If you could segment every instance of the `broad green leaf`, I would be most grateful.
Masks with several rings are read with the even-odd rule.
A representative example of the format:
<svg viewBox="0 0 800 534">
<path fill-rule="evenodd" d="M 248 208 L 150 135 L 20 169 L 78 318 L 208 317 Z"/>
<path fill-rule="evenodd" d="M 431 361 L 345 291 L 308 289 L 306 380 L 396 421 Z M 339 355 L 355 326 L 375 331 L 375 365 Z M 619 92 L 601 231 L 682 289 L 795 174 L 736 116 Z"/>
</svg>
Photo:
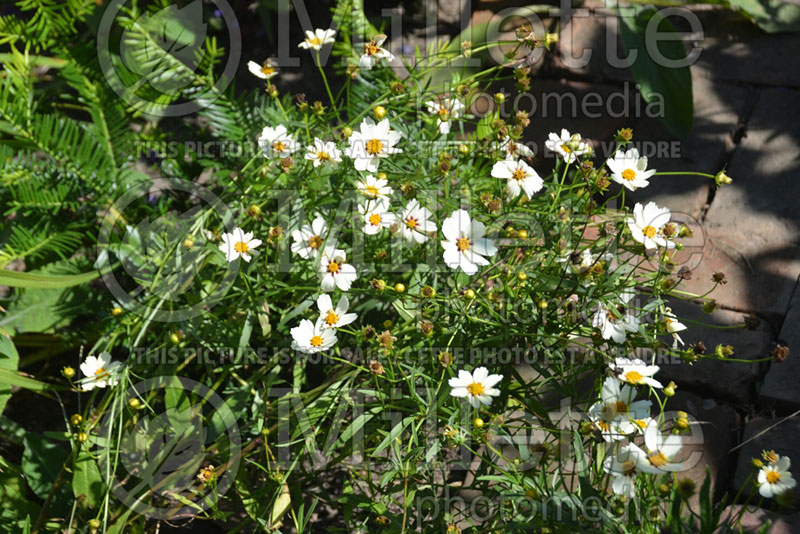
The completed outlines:
<svg viewBox="0 0 800 534">
<path fill-rule="evenodd" d="M 21 466 L 27 482 L 33 492 L 42 499 L 46 499 L 59 475 L 68 457 L 68 451 L 58 444 L 36 433 L 28 433 L 24 439 L 25 449 L 22 458 Z"/>
<path fill-rule="evenodd" d="M 660 33 L 676 33 L 673 25 L 654 8 L 647 7 L 639 10 L 634 16 L 622 16 L 620 28 L 623 45 L 628 51 L 636 50 L 637 56 L 631 67 L 632 74 L 641 87 L 640 92 L 647 103 L 657 105 L 663 102 L 663 121 L 668 130 L 677 137 L 685 137 L 692 128 L 693 114 L 692 80 L 688 65 L 680 67 L 669 67 L 658 64 L 647 50 L 646 31 L 650 27 L 651 37 L 655 28 Z M 657 46 L 662 56 L 670 61 L 685 60 L 686 54 L 682 40 L 660 39 L 657 44 L 651 42 L 651 46 Z"/>
<path fill-rule="evenodd" d="M 800 5 L 782 0 L 728 0 L 730 7 L 740 12 L 755 23 L 764 31 L 768 33 L 791 32 L 800 31 Z"/>
<path fill-rule="evenodd" d="M 73 492 L 76 498 L 85 495 L 86 502 L 93 508 L 97 507 L 101 502 L 105 489 L 102 477 L 96 462 L 87 452 L 82 451 L 76 455 L 73 465 L 73 477 L 72 484 Z"/>
</svg>

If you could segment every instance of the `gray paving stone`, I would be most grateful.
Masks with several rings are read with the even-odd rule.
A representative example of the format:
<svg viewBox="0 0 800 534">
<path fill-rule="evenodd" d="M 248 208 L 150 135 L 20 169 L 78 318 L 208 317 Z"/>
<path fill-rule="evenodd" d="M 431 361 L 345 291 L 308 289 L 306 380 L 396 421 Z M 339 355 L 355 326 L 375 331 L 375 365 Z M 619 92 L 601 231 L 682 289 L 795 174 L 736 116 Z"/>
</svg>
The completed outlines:
<svg viewBox="0 0 800 534">
<path fill-rule="evenodd" d="M 755 477 L 755 470 L 751 464 L 751 458 L 761 458 L 762 450 L 773 450 L 781 456 L 787 456 L 791 459 L 792 469 L 797 477 L 797 468 L 800 464 L 800 419 L 792 418 L 784 420 L 780 418 L 776 419 L 764 417 L 757 417 L 746 423 L 742 441 L 743 445 L 738 451 L 739 456 L 734 479 L 735 489 L 743 489 L 742 494 L 746 495 L 750 492 L 759 495 L 753 481 Z"/>
<path fill-rule="evenodd" d="M 642 154 L 655 153 L 656 157 L 647 156 L 649 166 L 665 172 L 700 172 L 715 174 L 720 171 L 727 153 L 733 144 L 733 136 L 754 94 L 754 90 L 710 80 L 695 74 L 693 78 L 694 126 L 688 137 L 679 141 L 675 141 L 658 118 L 640 117 L 634 125 L 634 146 L 638 146 Z M 653 177 L 648 187 L 637 191 L 629 196 L 633 201 L 644 202 L 653 201 L 660 205 L 685 213 L 696 219 L 700 217 L 706 206 L 711 188 L 716 187 L 714 180 L 694 175 Z"/>
<path fill-rule="evenodd" d="M 681 410 L 690 415 L 694 434 L 698 438 L 689 440 L 680 455 L 685 458 L 697 458 L 696 462 L 690 470 L 677 474 L 681 478 L 688 477 L 695 482 L 698 492 L 688 501 L 693 510 L 699 512 L 699 489 L 704 482 L 706 466 L 709 467 L 712 495 L 720 495 L 730 482 L 733 463 L 727 452 L 736 444 L 736 434 L 739 424 L 739 417 L 734 409 L 709 398 L 703 398 L 685 391 L 679 390 L 674 397 L 668 400 L 667 407 L 669 412 Z"/>
<path fill-rule="evenodd" d="M 753 506 L 732 505 L 723 510 L 722 519 L 728 523 L 728 528 L 720 528 L 716 533 L 721 534 L 763 534 L 797 534 L 800 530 L 800 514 L 794 514 L 782 516 L 774 512 Z M 761 530 L 769 521 L 770 525 L 765 532 Z"/>
<path fill-rule="evenodd" d="M 713 288 L 712 275 L 718 271 L 726 275 L 727 283 L 719 286 L 709 295 L 722 307 L 740 311 L 754 313 L 768 318 L 779 324 L 787 309 L 800 269 L 800 247 L 792 244 L 765 246 L 762 251 L 758 251 L 756 245 L 763 242 L 764 238 L 754 231 L 735 230 L 735 226 L 728 229 L 706 225 L 692 227 L 695 235 L 691 240 L 690 250 L 680 253 L 693 255 L 688 265 L 692 270 L 692 279 L 683 282 L 681 289 L 699 295 L 704 295 Z"/>
<path fill-rule="evenodd" d="M 780 89 L 767 89 L 762 92 L 748 125 L 746 135 L 736 150 L 729 172 L 735 183 L 718 190 L 708 211 L 705 222 L 710 234 L 716 235 L 726 250 L 731 251 L 745 262 L 756 277 L 769 277 L 777 280 L 766 282 L 785 293 L 778 298 L 772 288 L 767 288 L 770 296 L 757 310 L 782 316 L 786 313 L 789 295 L 800 273 L 800 216 L 796 200 L 800 195 L 800 181 L 796 179 L 800 171 L 800 123 L 796 119 L 800 114 L 800 92 Z M 734 304 L 736 308 L 755 304 L 745 300 Z M 762 292 L 762 288 L 754 283 L 749 293 Z"/>
<path fill-rule="evenodd" d="M 719 310 L 709 315 L 703 313 L 699 306 L 680 302 L 672 302 L 673 312 L 690 328 L 680 335 L 687 345 L 701 341 L 706 345 L 707 353 L 712 353 L 718 344 L 731 345 L 735 350 L 733 358 L 751 360 L 763 357 L 767 354 L 772 334 L 769 326 L 763 321 L 755 331 L 742 328 L 724 328 L 743 324 L 746 315 L 737 312 L 726 310 Z M 760 373 L 760 364 L 711 360 L 698 360 L 692 365 L 682 362 L 667 363 L 659 362 L 661 368 L 657 378 L 664 383 L 674 380 L 680 389 L 689 390 L 700 395 L 739 404 L 748 402 Z"/>
<path fill-rule="evenodd" d="M 789 347 L 790 351 L 789 357 L 783 362 L 772 362 L 769 371 L 765 377 L 763 386 L 760 391 L 760 397 L 768 406 L 780 409 L 794 410 L 800 408 L 800 387 L 798 387 L 798 377 L 800 377 L 800 295 L 795 293 L 779 336 L 779 342 Z"/>
</svg>

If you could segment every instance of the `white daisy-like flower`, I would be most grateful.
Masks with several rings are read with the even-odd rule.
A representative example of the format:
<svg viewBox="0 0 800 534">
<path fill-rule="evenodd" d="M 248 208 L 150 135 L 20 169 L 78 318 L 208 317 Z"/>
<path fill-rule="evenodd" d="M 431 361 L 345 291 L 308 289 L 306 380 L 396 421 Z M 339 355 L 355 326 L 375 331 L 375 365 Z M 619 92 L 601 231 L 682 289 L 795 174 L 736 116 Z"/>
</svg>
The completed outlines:
<svg viewBox="0 0 800 534">
<path fill-rule="evenodd" d="M 258 139 L 258 143 L 264 153 L 264 157 L 286 157 L 298 150 L 299 146 L 298 142 L 288 133 L 287 129 L 283 124 L 276 127 L 266 126 L 262 131 L 261 135 Z"/>
<path fill-rule="evenodd" d="M 222 235 L 222 242 L 218 247 L 226 256 L 227 261 L 231 262 L 241 258 L 248 262 L 251 260 L 251 252 L 263 242 L 258 239 L 254 239 L 252 232 L 244 232 L 242 228 L 237 227 L 230 233 L 226 233 Z"/>
<path fill-rule="evenodd" d="M 649 185 L 648 179 L 656 173 L 655 169 L 647 170 L 647 157 L 641 156 L 636 148 L 632 148 L 626 152 L 620 150 L 615 154 L 614 158 L 607 161 L 607 165 L 611 173 L 611 177 L 615 182 L 619 183 L 628 189 L 634 191 L 638 188 L 643 188 Z"/>
<path fill-rule="evenodd" d="M 296 253 L 304 259 L 315 258 L 321 250 L 328 233 L 326 221 L 320 216 L 316 216 L 311 225 L 305 225 L 298 229 L 292 231 L 293 243 L 291 247 L 292 252 Z M 335 243 L 328 242 L 326 246 L 335 246 Z"/>
<path fill-rule="evenodd" d="M 400 133 L 390 129 L 389 119 L 384 119 L 376 124 L 371 118 L 364 118 L 358 131 L 353 133 L 348 140 L 350 145 L 345 154 L 354 160 L 354 165 L 357 170 L 373 173 L 377 172 L 380 159 L 403 151 L 395 146 L 402 137 Z"/>
<path fill-rule="evenodd" d="M 545 143 L 545 147 L 549 150 L 561 156 L 566 163 L 573 163 L 578 157 L 592 152 L 591 146 L 584 142 L 579 134 L 571 134 L 566 129 L 562 129 L 560 137 L 555 133 L 550 133 L 549 138 Z"/>
<path fill-rule="evenodd" d="M 376 178 L 374 175 L 367 175 L 364 179 L 356 181 L 355 185 L 358 191 L 367 198 L 372 200 L 377 199 L 388 201 L 393 190 L 388 184 L 388 180 Z"/>
<path fill-rule="evenodd" d="M 336 31 L 332 29 L 325 29 L 325 30 L 317 28 L 313 32 L 308 30 L 305 31 L 306 37 L 304 41 L 298 44 L 298 48 L 311 49 L 319 51 L 325 45 L 334 43 L 335 39 Z"/>
<path fill-rule="evenodd" d="M 387 36 L 383 34 L 379 34 L 363 45 L 363 52 L 359 61 L 359 68 L 366 70 L 370 70 L 382 59 L 389 61 L 394 60 L 394 56 L 387 50 L 380 47 L 386 40 Z"/>
<path fill-rule="evenodd" d="M 353 265 L 346 263 L 346 253 L 342 250 L 331 247 L 326 247 L 321 259 L 319 267 L 319 273 L 321 280 L 321 286 L 322 290 L 328 292 L 332 291 L 337 287 L 343 291 L 348 291 L 353 283 L 357 278 L 357 272 Z"/>
<path fill-rule="evenodd" d="M 641 450 L 637 447 L 635 452 L 629 445 L 622 445 L 617 449 L 616 453 L 608 456 L 603 460 L 603 469 L 612 476 L 612 490 L 614 494 L 626 497 L 630 499 L 635 498 L 635 478 L 638 473 L 638 467 L 640 460 Z"/>
<path fill-rule="evenodd" d="M 468 402 L 474 409 L 478 409 L 483 405 L 490 405 L 493 397 L 500 395 L 500 390 L 494 387 L 497 384 L 503 379 L 503 376 L 498 374 L 490 374 L 487 368 L 483 367 L 479 367 L 471 373 L 465 370 L 459 370 L 457 377 L 450 378 L 448 384 L 452 388 L 451 395 L 455 397 L 466 398 Z"/>
<path fill-rule="evenodd" d="M 448 267 L 455 270 L 460 267 L 466 274 L 471 275 L 477 273 L 479 266 L 489 265 L 489 261 L 484 257 L 496 255 L 497 249 L 489 239 L 483 237 L 485 233 L 485 226 L 480 221 L 472 221 L 467 211 L 460 209 L 451 214 L 442 224 L 442 232 L 445 238 L 441 243 L 444 249 L 443 258 Z"/>
<path fill-rule="evenodd" d="M 635 420 L 650 416 L 651 401 L 645 400 L 635 401 L 636 389 L 627 384 L 623 385 L 616 377 L 606 377 L 601 390 L 601 401 L 591 406 L 589 410 L 589 416 L 593 423 L 599 428 L 604 439 L 609 442 L 620 440 L 637 431 Z"/>
<path fill-rule="evenodd" d="M 543 187 L 543 180 L 534 169 L 522 160 L 509 160 L 507 159 L 496 162 L 493 167 L 491 172 L 491 176 L 497 178 L 507 180 L 508 199 L 512 199 L 517 197 L 524 191 L 526 195 L 530 198 Z"/>
<path fill-rule="evenodd" d="M 365 224 L 363 228 L 364 233 L 370 235 L 374 235 L 378 233 L 384 228 L 388 228 L 396 222 L 396 218 L 394 214 L 389 211 L 389 204 L 387 200 L 383 199 L 379 199 L 376 201 L 369 201 L 363 205 L 359 205 L 359 212 L 363 217 Z"/>
<path fill-rule="evenodd" d="M 259 78 L 265 80 L 269 80 L 278 74 L 277 66 L 269 59 L 262 64 L 259 64 L 253 61 L 247 62 L 247 67 L 250 73 Z"/>
<path fill-rule="evenodd" d="M 421 206 L 416 199 L 412 199 L 400 214 L 400 223 L 401 221 L 400 233 L 405 240 L 420 243 L 427 241 L 429 232 L 435 232 L 437 229 L 432 213 L 425 207 Z"/>
<path fill-rule="evenodd" d="M 672 312 L 671 309 L 667 308 L 663 318 L 664 325 L 667 332 L 673 336 L 674 340 L 674 346 L 678 346 L 676 344 L 685 345 L 678 333 L 687 330 L 687 326 L 680 322 Z"/>
<path fill-rule="evenodd" d="M 662 388 L 663 385 L 652 377 L 660 370 L 659 366 L 651 365 L 640 359 L 616 358 L 614 363 L 609 365 L 621 381 L 637 386 L 646 385 L 655 388 Z"/>
<path fill-rule="evenodd" d="M 663 435 L 659 429 L 658 424 L 654 419 L 644 431 L 645 451 L 632 443 L 628 445 L 633 453 L 638 459 L 638 469 L 643 472 L 653 474 L 661 474 L 681 471 L 686 467 L 681 463 L 674 460 L 682 448 L 682 439 L 680 435 L 676 434 Z"/>
<path fill-rule="evenodd" d="M 441 134 L 449 134 L 451 127 L 451 120 L 460 118 L 465 108 L 464 104 L 456 98 L 450 98 L 448 99 L 430 100 L 425 104 L 429 113 L 434 114 L 437 118 L 437 125 Z"/>
<path fill-rule="evenodd" d="M 325 351 L 334 346 L 337 342 L 336 330 L 333 328 L 325 328 L 323 319 L 321 318 L 315 323 L 307 319 L 303 319 L 298 326 L 292 328 L 290 332 L 293 338 L 292 345 L 292 349 L 301 352 L 309 354 Z"/>
<path fill-rule="evenodd" d="M 349 299 L 344 294 L 340 299 L 334 308 L 331 298 L 328 294 L 323 293 L 317 298 L 317 303 L 323 328 L 339 328 L 347 325 L 353 322 L 357 319 L 357 314 L 353 313 L 347 313 L 349 306 Z"/>
<path fill-rule="evenodd" d="M 121 362 L 111 360 L 111 355 L 107 352 L 102 352 L 96 356 L 88 356 L 80 365 L 80 370 L 86 376 L 78 382 L 82 389 L 88 391 L 97 388 L 104 388 L 108 386 L 115 386 L 119 380 L 117 375 L 122 366 Z"/>
<path fill-rule="evenodd" d="M 766 498 L 772 498 L 782 494 L 787 491 L 793 489 L 796 485 L 796 481 L 789 470 L 791 466 L 790 458 L 781 455 L 776 462 L 763 465 L 758 473 L 757 480 L 760 495 Z"/>
<path fill-rule="evenodd" d="M 600 304 L 592 319 L 592 327 L 600 329 L 601 335 L 606 340 L 610 339 L 617 343 L 624 343 L 626 338 L 627 332 L 634 332 L 638 330 L 639 324 L 639 320 L 632 310 L 626 308 L 624 313 L 607 305 Z M 621 306 L 625 306 L 630 302 L 634 295 L 632 291 L 624 291 L 621 295 Z"/>
<path fill-rule="evenodd" d="M 516 160 L 525 157 L 533 157 L 534 153 L 526 144 L 517 142 L 507 136 L 502 140 L 494 142 L 494 149 L 504 152 L 506 155 L 505 159 Z"/>
<path fill-rule="evenodd" d="M 335 142 L 326 142 L 318 138 L 314 138 L 314 144 L 306 148 L 305 160 L 313 160 L 313 166 L 316 168 L 322 165 L 335 165 L 342 160 L 342 155 Z"/>
<path fill-rule="evenodd" d="M 650 202 L 644 206 L 638 202 L 633 209 L 633 217 L 627 218 L 627 223 L 633 237 L 636 241 L 643 244 L 646 249 L 653 249 L 658 247 L 675 248 L 675 243 L 671 241 L 665 236 L 664 229 L 669 223 L 671 215 L 669 208 L 660 208 L 654 202 Z"/>
</svg>

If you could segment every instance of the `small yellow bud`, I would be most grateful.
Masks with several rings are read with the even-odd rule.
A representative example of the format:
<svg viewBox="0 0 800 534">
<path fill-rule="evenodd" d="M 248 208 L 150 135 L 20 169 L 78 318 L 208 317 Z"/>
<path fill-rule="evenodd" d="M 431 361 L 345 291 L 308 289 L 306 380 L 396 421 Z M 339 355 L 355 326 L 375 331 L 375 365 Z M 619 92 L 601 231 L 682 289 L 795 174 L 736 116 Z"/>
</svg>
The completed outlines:
<svg viewBox="0 0 800 534">
<path fill-rule="evenodd" d="M 663 389 L 664 393 L 667 397 L 671 397 L 675 395 L 675 390 L 677 389 L 677 385 L 673 382 L 675 381 L 670 381 L 670 383 Z"/>
<path fill-rule="evenodd" d="M 395 284 L 394 288 L 396 292 L 401 293 L 405 292 L 406 288 L 406 286 L 405 285 L 401 283 L 396 283 L 398 284 Z"/>
<path fill-rule="evenodd" d="M 519 230 L 517 233 L 517 237 L 520 239 L 527 239 L 528 237 L 528 232 L 525 230 Z"/>
<path fill-rule="evenodd" d="M 390 329 L 393 325 L 393 321 L 389 319 L 388 319 L 383 322 L 383 327 L 386 329 Z"/>
<path fill-rule="evenodd" d="M 482 418 L 478 417 L 476 417 L 473 421 L 474 426 L 477 428 L 482 428 L 485 424 L 485 423 Z"/>
<path fill-rule="evenodd" d="M 81 424 L 83 420 L 83 417 L 79 414 L 75 414 L 70 418 L 70 422 L 73 426 L 77 426 Z"/>
<path fill-rule="evenodd" d="M 559 41 L 559 34 L 557 33 L 546 33 L 545 35 L 544 42 L 545 46 L 549 49 L 552 45 L 558 43 Z"/>
<path fill-rule="evenodd" d="M 518 280 L 523 281 L 527 280 L 528 276 L 527 275 L 524 271 L 521 271 L 517 273 L 517 276 Z"/>
<path fill-rule="evenodd" d="M 352 136 L 353 132 L 352 128 L 348 126 L 344 126 L 341 131 L 343 137 L 346 139 Z"/>
<path fill-rule="evenodd" d="M 658 489 L 659 494 L 663 497 L 669 496 L 670 492 L 671 494 L 671 489 L 669 485 L 665 484 L 660 484 L 657 489 Z"/>
<path fill-rule="evenodd" d="M 725 171 L 720 171 L 715 177 L 715 181 L 718 187 L 723 185 L 727 185 L 732 183 L 731 177 L 727 175 Z"/>
<path fill-rule="evenodd" d="M 760 459 L 756 458 L 753 458 L 751 461 L 752 466 L 757 469 L 761 469 L 762 468 L 764 464 L 763 463 Z"/>
<path fill-rule="evenodd" d="M 87 442 L 89 437 L 87 433 L 85 432 L 79 432 L 76 437 L 77 441 L 81 443 L 83 443 Z"/>
<path fill-rule="evenodd" d="M 70 379 L 74 377 L 75 375 L 75 369 L 69 366 L 67 366 L 62 369 L 62 375 L 67 378 Z"/>
<path fill-rule="evenodd" d="M 247 214 L 251 217 L 255 219 L 259 218 L 262 213 L 262 212 L 261 208 L 257 205 L 253 204 L 247 210 Z"/>
<path fill-rule="evenodd" d="M 468 299 L 473 299 L 475 298 L 475 294 L 474 290 L 470 289 L 469 289 L 464 292 L 464 296 Z"/>
<path fill-rule="evenodd" d="M 506 96 L 504 93 L 500 92 L 494 94 L 494 101 L 499 104 L 505 102 Z"/>
<path fill-rule="evenodd" d="M 460 154 L 465 155 L 469 154 L 470 150 L 468 145 L 467 145 L 463 143 L 459 144 L 458 150 Z"/>
<path fill-rule="evenodd" d="M 546 300 L 542 300 L 540 301 L 539 301 L 538 305 L 540 308 L 541 309 L 547 309 L 548 307 L 548 303 Z"/>
<path fill-rule="evenodd" d="M 170 341 L 174 344 L 176 344 L 180 343 L 181 339 L 178 333 L 176 332 L 172 332 L 169 337 Z"/>
<path fill-rule="evenodd" d="M 141 405 L 141 403 L 139 399 L 134 397 L 134 398 L 129 399 L 128 404 L 130 408 L 134 409 L 138 409 Z"/>
<path fill-rule="evenodd" d="M 101 526 L 101 522 L 96 519 L 92 519 L 88 521 L 88 525 L 90 529 L 94 531 L 98 530 Z"/>
<path fill-rule="evenodd" d="M 377 175 L 377 179 L 382 180 L 388 180 L 388 175 L 384 172 L 379 172 Z"/>
<path fill-rule="evenodd" d="M 124 311 L 121 307 L 117 306 L 113 308 L 112 307 L 111 313 L 114 317 L 118 317 L 122 315 Z"/>
<path fill-rule="evenodd" d="M 380 106 L 376 106 L 373 110 L 373 115 L 375 119 L 379 120 L 383 119 L 386 115 L 387 111 L 384 107 L 379 105 Z"/>
<path fill-rule="evenodd" d="M 690 424 L 688 419 L 684 418 L 678 418 L 675 422 L 677 428 L 681 430 L 685 430 L 689 428 Z"/>
</svg>

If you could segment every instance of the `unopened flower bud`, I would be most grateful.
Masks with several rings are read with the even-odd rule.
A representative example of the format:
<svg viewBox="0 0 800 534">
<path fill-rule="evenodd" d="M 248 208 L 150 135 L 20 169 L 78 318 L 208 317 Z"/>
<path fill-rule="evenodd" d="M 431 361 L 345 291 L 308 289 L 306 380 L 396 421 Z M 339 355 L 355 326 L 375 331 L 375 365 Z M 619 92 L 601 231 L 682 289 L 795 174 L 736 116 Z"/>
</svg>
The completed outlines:
<svg viewBox="0 0 800 534">
<path fill-rule="evenodd" d="M 715 181 L 718 187 L 723 185 L 727 185 L 732 183 L 731 177 L 727 175 L 725 171 L 721 171 L 715 175 Z"/>
</svg>

